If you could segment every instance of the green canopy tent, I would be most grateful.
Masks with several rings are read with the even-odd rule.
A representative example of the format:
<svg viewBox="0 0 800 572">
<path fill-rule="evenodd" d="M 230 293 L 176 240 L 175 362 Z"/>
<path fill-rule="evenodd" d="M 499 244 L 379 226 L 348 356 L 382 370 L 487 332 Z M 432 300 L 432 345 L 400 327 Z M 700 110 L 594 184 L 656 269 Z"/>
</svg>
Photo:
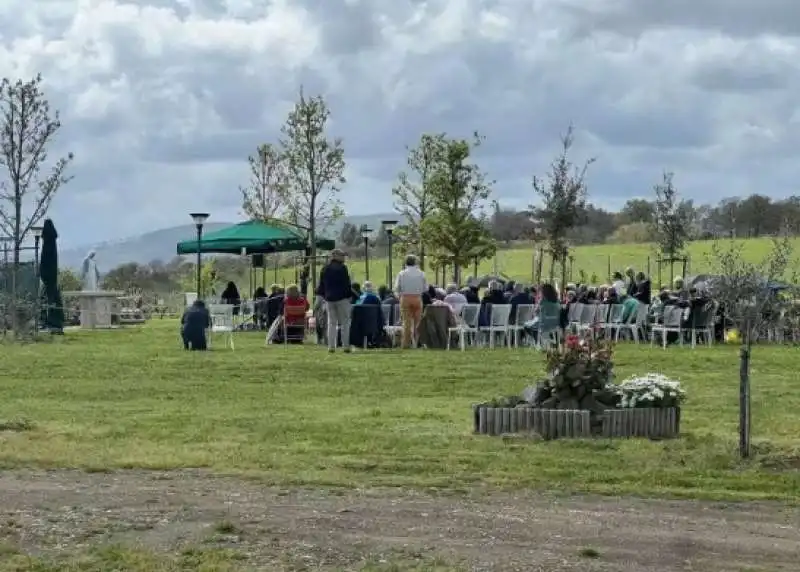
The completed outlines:
<svg viewBox="0 0 800 572">
<path fill-rule="evenodd" d="M 241 254 L 244 250 L 248 255 L 256 254 L 304 251 L 307 245 L 306 237 L 299 231 L 278 225 L 265 223 L 258 221 L 247 221 L 209 233 L 202 237 L 200 248 L 202 253 L 232 254 Z M 177 255 L 194 254 L 198 252 L 197 239 L 181 241 L 177 245 Z M 335 241 L 326 239 L 317 239 L 317 248 L 321 250 L 332 250 L 335 246 Z"/>
</svg>

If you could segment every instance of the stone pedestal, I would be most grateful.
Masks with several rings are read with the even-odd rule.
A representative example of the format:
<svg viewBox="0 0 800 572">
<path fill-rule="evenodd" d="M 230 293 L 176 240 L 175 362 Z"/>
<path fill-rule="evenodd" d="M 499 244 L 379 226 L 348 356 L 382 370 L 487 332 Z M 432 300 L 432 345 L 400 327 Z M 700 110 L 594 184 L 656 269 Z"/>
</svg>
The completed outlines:
<svg viewBox="0 0 800 572">
<path fill-rule="evenodd" d="M 122 292 L 110 291 L 81 291 L 79 292 L 67 292 L 62 295 L 77 298 L 79 302 L 80 314 L 80 323 L 82 329 L 107 329 L 112 327 L 112 316 L 116 311 L 118 314 L 118 300 L 123 294 Z"/>
</svg>

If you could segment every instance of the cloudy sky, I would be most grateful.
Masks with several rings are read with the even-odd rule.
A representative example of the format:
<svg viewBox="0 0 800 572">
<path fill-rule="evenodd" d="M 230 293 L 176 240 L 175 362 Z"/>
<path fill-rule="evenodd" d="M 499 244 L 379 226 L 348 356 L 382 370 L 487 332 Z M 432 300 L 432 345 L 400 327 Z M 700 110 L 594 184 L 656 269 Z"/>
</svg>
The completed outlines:
<svg viewBox="0 0 800 572">
<path fill-rule="evenodd" d="M 800 143 L 800 6 L 796 0 L 195 0 L 4 0 L 0 5 L 0 75 L 16 78 L 43 72 L 52 104 L 61 111 L 64 125 L 52 154 L 75 151 L 74 180 L 59 194 L 52 212 L 65 244 L 80 245 L 188 222 L 188 211 L 208 210 L 218 222 L 238 219 L 240 198 L 236 187 L 247 180 L 246 156 L 258 143 L 274 141 L 300 85 L 327 98 L 332 110 L 331 135 L 344 137 L 349 180 L 341 196 L 349 215 L 391 210 L 391 185 L 404 164 L 404 147 L 429 130 L 467 137 L 475 128 L 489 138 L 477 159 L 497 182 L 496 197 L 503 204 L 522 207 L 531 201 L 530 176 L 543 173 L 557 148 L 559 133 L 572 121 L 579 130 L 575 158 L 597 157 L 589 178 L 593 201 L 616 208 L 629 197 L 647 195 L 663 169 L 674 170 L 680 191 L 703 202 L 757 191 L 777 197 L 797 191 L 795 153 Z"/>
</svg>

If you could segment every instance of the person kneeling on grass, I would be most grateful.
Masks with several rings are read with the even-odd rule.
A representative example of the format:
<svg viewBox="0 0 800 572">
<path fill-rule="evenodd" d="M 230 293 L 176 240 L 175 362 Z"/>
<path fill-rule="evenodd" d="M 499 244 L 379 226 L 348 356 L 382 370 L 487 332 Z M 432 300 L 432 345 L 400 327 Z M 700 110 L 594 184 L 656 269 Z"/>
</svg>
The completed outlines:
<svg viewBox="0 0 800 572">
<path fill-rule="evenodd" d="M 212 325 L 209 311 L 202 300 L 196 300 L 191 306 L 186 309 L 181 318 L 181 333 L 185 350 L 203 351 L 207 349 L 206 331 Z"/>
</svg>

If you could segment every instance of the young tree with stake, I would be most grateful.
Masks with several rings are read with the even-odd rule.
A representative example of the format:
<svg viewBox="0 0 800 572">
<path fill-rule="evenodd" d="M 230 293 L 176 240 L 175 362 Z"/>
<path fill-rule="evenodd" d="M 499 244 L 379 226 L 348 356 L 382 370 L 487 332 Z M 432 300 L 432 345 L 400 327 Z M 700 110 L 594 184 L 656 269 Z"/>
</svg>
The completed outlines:
<svg viewBox="0 0 800 572">
<path fill-rule="evenodd" d="M 347 182 L 344 175 L 345 163 L 342 139 L 329 139 L 326 132 L 330 111 L 322 96 L 306 98 L 301 88 L 298 101 L 290 113 L 282 130 L 283 138 L 281 142 L 282 153 L 288 170 L 289 180 L 286 205 L 288 217 L 291 223 L 307 232 L 311 254 L 311 276 L 314 289 L 317 281 L 316 254 L 317 229 L 320 222 L 324 226 L 333 222 L 343 215 L 341 205 L 337 197 L 341 185 Z"/>
<path fill-rule="evenodd" d="M 653 228 L 662 256 L 672 259 L 681 253 L 687 240 L 690 231 L 692 214 L 690 203 L 680 200 L 678 193 L 673 183 L 673 173 L 664 172 L 661 184 L 655 185 L 654 189 L 656 197 L 654 213 Z"/>
<path fill-rule="evenodd" d="M 16 305 L 18 296 L 17 283 L 21 247 L 30 230 L 44 218 L 57 191 L 72 178 L 65 175 L 67 167 L 73 158 L 72 152 L 48 165 L 48 150 L 61 126 L 58 111 L 52 111 L 43 91 L 41 74 L 28 81 L 3 78 L 0 82 L 0 169 L 5 176 L 0 175 L 0 233 L 11 238 L 13 249 L 13 262 L 11 286 L 11 305 L 13 326 L 18 328 Z"/>
<path fill-rule="evenodd" d="M 569 245 L 567 239 L 569 232 L 581 223 L 585 210 L 588 192 L 585 180 L 588 169 L 595 159 L 588 159 L 580 169 L 569 159 L 569 154 L 574 142 L 574 129 L 571 124 L 561 139 L 561 152 L 552 163 L 546 182 L 534 176 L 532 185 L 535 193 L 541 201 L 541 206 L 531 205 L 529 211 L 537 229 L 546 239 L 551 258 L 550 281 L 554 281 L 556 264 L 560 262 L 564 268 L 569 255 Z"/>
<path fill-rule="evenodd" d="M 740 430 L 739 451 L 742 458 L 750 457 L 750 365 L 752 345 L 765 323 L 779 315 L 790 303 L 790 297 L 777 291 L 778 283 L 783 280 L 792 260 L 792 245 L 787 237 L 773 239 L 772 249 L 760 263 L 749 263 L 743 255 L 743 244 L 732 242 L 724 246 L 718 243 L 712 245 L 709 261 L 714 276 L 708 287 L 713 298 L 720 304 L 724 318 L 736 327 L 741 337 L 739 394 L 740 416 Z"/>
<path fill-rule="evenodd" d="M 476 164 L 469 161 L 473 149 L 481 144 L 482 139 L 476 132 L 473 143 L 463 140 L 446 140 L 442 162 L 431 175 L 429 190 L 431 203 L 431 211 L 420 224 L 420 232 L 423 243 L 436 246 L 438 262 L 453 267 L 454 281 L 459 282 L 461 269 L 475 260 L 492 256 L 496 250 L 496 244 L 491 235 L 486 218 L 482 211 L 491 193 L 492 183 Z"/>
<path fill-rule="evenodd" d="M 285 208 L 288 191 L 289 180 L 287 164 L 279 149 L 271 144 L 263 144 L 258 147 L 255 154 L 248 157 L 248 161 L 250 169 L 250 179 L 248 185 L 240 188 L 242 196 L 242 210 L 249 219 L 267 222 L 277 219 Z"/>
<path fill-rule="evenodd" d="M 447 139 L 444 133 L 437 134 L 423 134 L 416 148 L 407 148 L 407 171 L 400 172 L 398 183 L 392 190 L 395 201 L 395 208 L 404 218 L 406 222 L 396 235 L 399 243 L 403 244 L 406 251 L 415 245 L 418 250 L 420 268 L 425 270 L 426 245 L 421 240 L 420 225 L 433 210 L 433 204 L 430 187 L 433 174 L 441 166 L 447 146 Z"/>
</svg>

